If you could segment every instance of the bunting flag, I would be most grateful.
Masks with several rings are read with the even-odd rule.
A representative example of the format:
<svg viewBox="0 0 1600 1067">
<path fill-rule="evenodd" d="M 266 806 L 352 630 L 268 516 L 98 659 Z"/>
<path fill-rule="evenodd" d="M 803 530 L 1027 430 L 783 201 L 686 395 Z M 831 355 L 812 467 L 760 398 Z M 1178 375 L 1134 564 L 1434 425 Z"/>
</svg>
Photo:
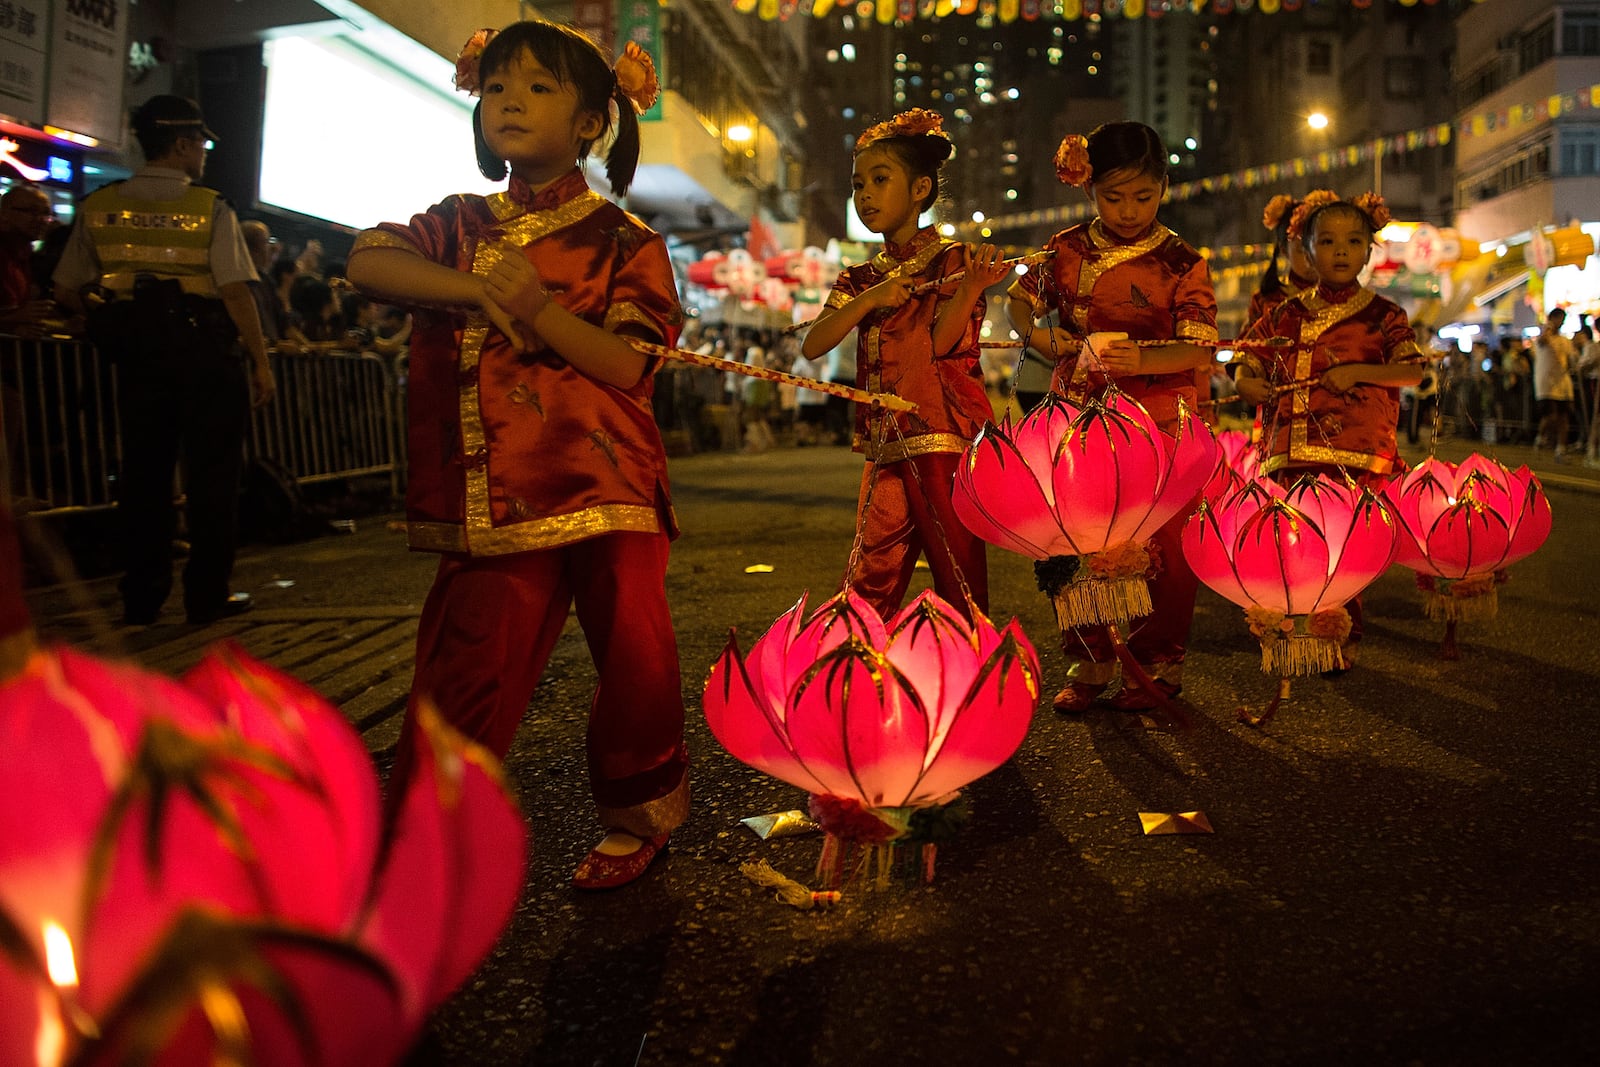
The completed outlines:
<svg viewBox="0 0 1600 1067">
<path fill-rule="evenodd" d="M 1177 203 L 1202 195 L 1256 188 L 1286 180 L 1298 180 L 1415 151 L 1447 145 L 1455 138 L 1465 139 L 1516 130 L 1576 113 L 1600 111 L 1600 83 L 1524 103 L 1460 116 L 1456 120 L 1384 136 L 1366 142 L 1320 151 L 1309 155 L 1172 185 L 1167 198 Z M 986 219 L 982 224 L 963 224 L 964 230 L 977 230 L 980 225 L 991 232 L 1040 225 L 1064 226 L 1093 217 L 1093 203 L 1083 202 Z"/>
<path fill-rule="evenodd" d="M 1172 14 L 1214 15 L 1295 13 L 1303 9 L 1344 5 L 1360 10 L 1370 9 L 1377 0 L 802 0 L 732 0 L 735 11 L 756 16 L 765 21 L 786 20 L 796 14 L 822 19 L 841 13 L 891 26 L 920 20 L 937 20 L 958 15 L 1009 24 L 1018 21 L 1099 21 L 1106 18 L 1157 19 Z M 1456 8 L 1485 0 L 1383 0 L 1402 7 L 1433 6 L 1443 3 Z"/>
</svg>

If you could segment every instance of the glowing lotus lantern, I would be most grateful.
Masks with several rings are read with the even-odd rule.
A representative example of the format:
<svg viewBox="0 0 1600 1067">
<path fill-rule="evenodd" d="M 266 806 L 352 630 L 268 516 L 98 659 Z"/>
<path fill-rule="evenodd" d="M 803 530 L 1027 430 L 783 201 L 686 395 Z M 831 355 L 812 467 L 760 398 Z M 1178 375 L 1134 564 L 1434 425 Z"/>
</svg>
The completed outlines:
<svg viewBox="0 0 1600 1067">
<path fill-rule="evenodd" d="M 211 653 L 182 683 L 63 649 L 36 650 L 0 696 L 0 983 L 0 1063 L 383 1064 L 402 1058 L 431 1011 L 465 978 L 491 946 L 520 893 L 526 841 L 523 823 L 489 755 L 425 713 L 421 760 L 385 842 L 377 779 L 360 739 L 339 712 L 297 682 L 226 648 Z"/>
<path fill-rule="evenodd" d="M 1248 434 L 1237 430 L 1227 430 L 1215 435 L 1221 454 L 1221 463 L 1202 493 L 1206 500 L 1215 501 L 1260 476 L 1259 448 L 1251 441 Z"/>
<path fill-rule="evenodd" d="M 1258 724 L 1271 716 L 1287 693 L 1289 677 L 1330 670 L 1343 665 L 1341 649 L 1352 624 L 1344 605 L 1384 572 L 1394 559 L 1398 531 L 1379 497 L 1368 489 L 1342 484 L 1324 476 L 1306 476 L 1286 488 L 1267 480 L 1252 481 L 1219 501 L 1205 503 L 1183 528 L 1184 553 L 1199 581 L 1244 609 L 1252 632 L 1261 642 L 1263 671 L 1283 678 L 1277 697 L 1260 719 L 1245 719 Z"/>
<path fill-rule="evenodd" d="M 1113 388 L 1080 408 L 1052 393 L 1015 425 L 987 426 L 969 448 L 955 479 L 953 501 L 958 518 L 981 539 L 1038 560 L 1067 555 L 1081 558 L 1073 580 L 1053 598 L 1061 626 L 1122 622 L 1152 610 L 1144 575 L 1149 559 L 1139 546 L 1191 503 L 1217 467 L 1219 452 L 1210 430 L 1189 411 L 1182 414 L 1176 436 L 1162 432 L 1142 405 Z"/>
<path fill-rule="evenodd" d="M 934 834 L 919 835 L 968 783 L 1004 763 L 1024 739 L 1038 695 L 1038 659 L 1015 619 L 999 631 L 977 611 L 973 623 L 931 591 L 923 592 L 886 624 L 861 597 L 847 589 L 807 614 L 805 596 L 742 655 L 733 637 L 708 676 L 703 702 L 708 724 L 718 740 L 736 759 L 812 793 L 812 811 L 829 835 L 818 870 L 837 884 L 842 846 L 851 843 L 873 846 L 921 843 L 925 879 L 932 876 Z"/>
<path fill-rule="evenodd" d="M 1403 528 L 1397 561 L 1413 569 L 1425 594 L 1428 618 L 1447 622 L 1442 655 L 1457 659 L 1454 632 L 1456 622 L 1491 619 L 1497 612 L 1497 585 L 1504 580 L 1506 568 L 1535 551 L 1546 540 L 1552 525 L 1551 509 L 1537 477 L 1525 466 L 1513 471 L 1475 452 L 1456 466 L 1432 457 L 1390 482 L 1385 491 Z"/>
</svg>

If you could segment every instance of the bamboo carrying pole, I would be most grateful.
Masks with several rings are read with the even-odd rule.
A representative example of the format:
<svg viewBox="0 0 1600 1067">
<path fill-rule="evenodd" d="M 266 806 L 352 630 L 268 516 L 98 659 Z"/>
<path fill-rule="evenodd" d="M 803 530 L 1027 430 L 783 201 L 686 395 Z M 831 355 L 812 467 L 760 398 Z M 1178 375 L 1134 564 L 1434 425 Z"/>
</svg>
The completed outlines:
<svg viewBox="0 0 1600 1067">
<path fill-rule="evenodd" d="M 655 343 L 629 338 L 629 344 L 638 351 L 678 362 L 729 372 L 782 384 L 787 384 L 880 407 L 892 411 L 911 412 L 917 410 L 916 403 L 893 394 L 872 392 L 840 384 L 814 379 Z"/>
</svg>

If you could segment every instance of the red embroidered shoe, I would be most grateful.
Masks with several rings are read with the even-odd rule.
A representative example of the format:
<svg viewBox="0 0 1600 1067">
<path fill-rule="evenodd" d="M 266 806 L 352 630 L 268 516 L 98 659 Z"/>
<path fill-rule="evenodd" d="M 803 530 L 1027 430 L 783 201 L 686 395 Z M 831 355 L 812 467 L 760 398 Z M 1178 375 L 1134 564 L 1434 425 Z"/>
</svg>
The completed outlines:
<svg viewBox="0 0 1600 1067">
<path fill-rule="evenodd" d="M 1068 682 L 1052 701 L 1052 706 L 1056 712 L 1066 714 L 1077 714 L 1087 711 L 1104 690 L 1106 686 Z"/>
<path fill-rule="evenodd" d="M 1136 684 L 1125 681 L 1122 687 L 1110 703 L 1117 711 L 1138 712 L 1152 710 L 1158 707 L 1159 703 L 1155 696 Z M 1168 700 L 1175 698 L 1181 693 L 1181 686 L 1159 679 L 1152 679 L 1153 683 Z"/>
<path fill-rule="evenodd" d="M 621 887 L 639 878 L 669 843 L 670 833 L 642 840 L 640 846 L 632 852 L 616 856 L 593 849 L 578 866 L 572 878 L 573 887 L 583 890 L 601 890 Z"/>
</svg>

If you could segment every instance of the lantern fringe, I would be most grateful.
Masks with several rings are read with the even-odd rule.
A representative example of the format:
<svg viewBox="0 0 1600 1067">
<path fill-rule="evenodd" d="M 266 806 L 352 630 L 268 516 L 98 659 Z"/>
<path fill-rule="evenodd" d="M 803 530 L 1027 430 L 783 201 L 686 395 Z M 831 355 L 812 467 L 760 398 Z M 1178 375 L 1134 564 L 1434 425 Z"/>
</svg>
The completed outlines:
<svg viewBox="0 0 1600 1067">
<path fill-rule="evenodd" d="M 841 894 L 836 891 L 814 891 L 777 871 L 764 859 L 741 863 L 740 869 L 747 879 L 759 886 L 775 889 L 775 900 L 802 910 L 831 906 L 840 900 Z"/>
<path fill-rule="evenodd" d="M 1495 618 L 1498 612 L 1497 586 L 1503 582 L 1505 572 L 1486 573 L 1453 580 L 1418 572 L 1417 585 L 1424 593 L 1424 607 L 1427 618 L 1434 621 L 1459 622 L 1485 621 Z"/>
<path fill-rule="evenodd" d="M 1336 641 L 1308 634 L 1295 634 L 1286 636 L 1265 636 L 1261 642 L 1263 672 L 1285 678 L 1317 674 L 1343 666 L 1341 644 Z"/>
<path fill-rule="evenodd" d="M 1079 625 L 1120 623 L 1151 613 L 1153 607 L 1146 578 L 1139 576 L 1110 579 L 1079 578 L 1062 588 L 1051 598 L 1059 628 L 1065 630 Z"/>
<path fill-rule="evenodd" d="M 936 873 L 937 842 L 886 842 L 865 844 L 842 839 L 831 833 L 826 836 L 814 876 L 818 883 L 829 887 L 829 894 L 837 901 L 842 887 L 860 878 L 874 889 L 887 889 L 897 877 L 930 885 Z M 746 875 L 754 881 L 756 877 L 746 870 Z M 779 898 L 792 904 L 781 892 Z"/>
</svg>

